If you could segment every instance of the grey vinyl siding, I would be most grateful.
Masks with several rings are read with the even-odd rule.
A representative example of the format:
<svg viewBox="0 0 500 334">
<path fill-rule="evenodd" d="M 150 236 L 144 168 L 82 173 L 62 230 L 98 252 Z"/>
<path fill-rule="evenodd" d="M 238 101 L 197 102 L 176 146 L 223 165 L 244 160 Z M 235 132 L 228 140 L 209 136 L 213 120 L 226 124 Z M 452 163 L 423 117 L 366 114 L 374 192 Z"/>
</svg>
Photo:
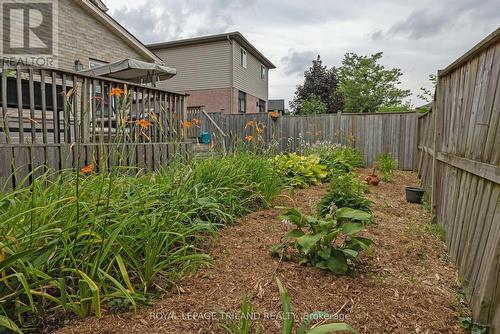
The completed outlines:
<svg viewBox="0 0 500 334">
<path fill-rule="evenodd" d="M 247 50 L 247 67 L 245 68 L 241 66 L 240 59 L 240 52 L 241 46 L 235 41 L 233 41 L 233 56 L 234 60 L 233 64 L 234 68 L 234 81 L 233 86 L 237 89 L 243 91 L 267 102 L 268 98 L 268 83 L 269 71 L 266 67 L 266 75 L 265 80 L 261 80 L 261 67 L 262 63 Z"/>
<path fill-rule="evenodd" d="M 169 66 L 177 69 L 177 75 L 171 79 L 163 82 L 158 86 L 173 91 L 182 91 L 226 88 L 231 87 L 231 50 L 229 41 L 218 41 L 216 42 L 204 43 L 200 44 L 165 48 L 161 49 L 151 49 L 156 54 Z"/>
<path fill-rule="evenodd" d="M 79 59 L 87 69 L 89 67 L 89 58 L 107 62 L 118 61 L 127 58 L 134 58 L 139 60 L 150 61 L 128 44 L 119 36 L 73 0 L 58 0 L 58 7 L 59 14 L 58 19 L 58 67 L 63 69 L 74 70 L 74 61 Z"/>
</svg>

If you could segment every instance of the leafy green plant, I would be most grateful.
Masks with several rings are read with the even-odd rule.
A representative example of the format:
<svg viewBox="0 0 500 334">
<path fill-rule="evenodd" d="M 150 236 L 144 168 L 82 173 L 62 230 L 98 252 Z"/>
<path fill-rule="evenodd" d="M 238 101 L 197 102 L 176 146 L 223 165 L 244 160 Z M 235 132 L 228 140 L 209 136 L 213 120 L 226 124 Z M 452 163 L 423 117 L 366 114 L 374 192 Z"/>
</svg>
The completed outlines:
<svg viewBox="0 0 500 334">
<path fill-rule="evenodd" d="M 292 246 L 298 251 L 299 263 L 304 264 L 309 264 L 339 274 L 344 274 L 348 272 L 349 261 L 354 260 L 362 250 L 367 250 L 372 243 L 370 239 L 358 236 L 356 235 L 364 229 L 365 224 L 371 219 L 371 215 L 366 212 L 349 208 L 340 208 L 322 218 L 317 218 L 304 215 L 298 210 L 293 208 L 286 210 L 283 219 L 293 224 L 296 228 L 284 236 L 285 251 L 287 246 Z"/>
<path fill-rule="evenodd" d="M 327 107 L 327 105 L 315 94 L 310 94 L 306 99 L 301 102 L 299 106 L 299 110 L 298 114 L 302 115 L 315 114 L 322 114 L 326 113 Z"/>
<path fill-rule="evenodd" d="M 341 146 L 327 143 L 322 143 L 309 146 L 306 150 L 306 154 L 311 154 L 319 156 L 322 164 L 326 165 L 328 170 L 331 174 L 340 173 L 346 173 L 350 172 L 355 168 L 359 168 L 364 167 L 364 160 L 360 151 L 354 148 Z"/>
<path fill-rule="evenodd" d="M 332 317 L 328 313 L 322 312 L 314 312 L 307 315 L 296 332 L 296 334 L 327 334 L 333 332 L 347 331 L 353 334 L 357 333 L 351 326 L 345 323 L 330 323 L 313 326 L 311 324 L 314 319 L 323 319 L 327 320 Z M 276 281 L 279 289 L 283 315 L 282 334 L 293 334 L 294 320 L 290 298 L 287 289 L 282 284 L 280 280 L 276 277 Z"/>
<path fill-rule="evenodd" d="M 257 334 L 264 333 L 262 327 L 256 324 L 252 324 L 252 319 L 253 305 L 251 301 L 251 298 L 244 294 L 243 297 L 239 319 L 224 319 L 224 322 L 220 324 L 220 327 L 224 329 L 229 334 L 248 334 L 252 333 L 252 329 L 254 330 L 253 333 Z"/>
<path fill-rule="evenodd" d="M 463 328 L 469 332 L 467 333 L 476 334 L 484 334 L 488 333 L 488 327 L 477 323 L 473 321 L 474 320 L 470 317 L 460 317 L 459 319 Z"/>
<path fill-rule="evenodd" d="M 385 153 L 380 155 L 377 159 L 378 168 L 383 174 L 381 178 L 383 181 L 388 182 L 392 180 L 394 176 L 395 171 L 397 168 L 398 163 L 396 159 L 394 159 L 390 153 Z"/>
<path fill-rule="evenodd" d="M 92 175 L 72 172 L 54 173 L 48 172 L 35 180 L 31 186 L 0 195 L 0 325 L 13 329 L 46 327 L 45 320 L 56 312 L 84 317 L 94 314 L 100 318 L 103 309 L 135 309 L 137 304 L 146 303 L 157 291 L 157 286 L 167 287 L 172 285 L 186 273 L 210 261 L 210 257 L 202 252 L 207 239 L 214 235 L 219 227 L 232 223 L 235 219 L 251 210 L 268 205 L 271 199 L 282 190 L 281 179 L 269 159 L 251 154 L 238 154 L 224 157 L 195 161 L 188 164 L 175 163 L 154 174 L 134 173 L 132 169 Z"/>
<path fill-rule="evenodd" d="M 333 318 L 329 313 L 316 311 L 306 316 L 295 333 L 296 334 L 326 334 L 334 332 L 348 332 L 352 334 L 358 334 L 348 323 L 323 323 Z M 250 300 L 244 295 L 240 313 L 241 317 L 239 322 L 235 321 L 228 325 L 224 324 L 220 326 L 230 334 L 250 334 L 251 322 L 251 314 L 253 310 L 253 306 Z M 295 321 L 289 294 L 287 290 L 278 278 L 275 279 L 278 286 L 282 309 L 282 316 L 283 320 L 281 329 L 283 334 L 293 334 Z M 257 326 L 257 333 L 264 332 L 261 328 Z M 321 323 L 315 325 L 313 322 L 321 319 Z"/>
<path fill-rule="evenodd" d="M 318 184 L 327 177 L 328 173 L 325 166 L 320 163 L 320 157 L 315 155 L 301 156 L 294 153 L 287 154 L 281 154 L 273 158 L 272 159 L 277 171 L 287 184 L 293 187 L 306 187 L 312 184 Z"/>
<path fill-rule="evenodd" d="M 324 216 L 331 213 L 332 209 L 346 207 L 371 212 L 370 208 L 372 203 L 366 198 L 364 194 L 368 189 L 367 185 L 362 182 L 355 173 L 349 173 L 345 174 L 335 174 L 330 177 L 330 183 L 326 194 L 322 198 L 318 206 L 319 215 Z"/>
</svg>

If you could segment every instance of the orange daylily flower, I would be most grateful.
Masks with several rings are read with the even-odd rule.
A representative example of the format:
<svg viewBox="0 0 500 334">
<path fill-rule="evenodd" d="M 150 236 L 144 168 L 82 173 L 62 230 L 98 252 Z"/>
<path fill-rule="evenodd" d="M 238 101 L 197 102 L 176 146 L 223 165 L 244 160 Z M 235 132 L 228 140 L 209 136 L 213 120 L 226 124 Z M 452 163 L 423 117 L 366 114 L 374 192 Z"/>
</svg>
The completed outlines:
<svg viewBox="0 0 500 334">
<path fill-rule="evenodd" d="M 252 127 L 257 123 L 253 120 L 249 120 L 251 121 L 248 121 L 245 128 Z"/>
<path fill-rule="evenodd" d="M 185 122 L 181 122 L 182 127 L 184 128 L 188 128 L 192 126 L 193 124 L 192 122 L 188 121 L 183 121 Z"/>
<path fill-rule="evenodd" d="M 199 126 L 201 123 L 200 119 L 196 118 L 193 118 L 192 121 L 193 124 L 197 126 Z"/>
<path fill-rule="evenodd" d="M 85 174 L 88 174 L 92 172 L 94 168 L 94 165 L 91 163 L 85 166 L 86 167 L 81 168 L 81 172 Z"/>
<path fill-rule="evenodd" d="M 143 129 L 147 129 L 151 124 L 148 120 L 142 119 L 135 121 L 137 125 Z"/>
<path fill-rule="evenodd" d="M 280 116 L 279 112 L 273 111 L 275 112 L 270 112 L 269 115 L 273 120 L 276 120 Z"/>
<path fill-rule="evenodd" d="M 245 138 L 246 141 L 249 142 L 253 140 L 253 136 L 251 135 L 247 135 Z"/>
<path fill-rule="evenodd" d="M 120 88 L 112 88 L 110 95 L 111 96 L 115 96 L 119 97 L 124 94 L 124 90 Z"/>
</svg>

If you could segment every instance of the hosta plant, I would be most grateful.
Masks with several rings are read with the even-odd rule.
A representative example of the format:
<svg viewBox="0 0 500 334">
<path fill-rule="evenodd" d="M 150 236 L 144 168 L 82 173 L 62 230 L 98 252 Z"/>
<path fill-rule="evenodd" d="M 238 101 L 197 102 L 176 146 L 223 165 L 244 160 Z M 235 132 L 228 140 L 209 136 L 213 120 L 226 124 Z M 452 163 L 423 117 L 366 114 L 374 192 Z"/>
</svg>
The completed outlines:
<svg viewBox="0 0 500 334">
<path fill-rule="evenodd" d="M 349 208 L 343 208 L 332 210 L 332 213 L 327 215 L 323 218 L 319 218 L 303 215 L 298 209 L 293 208 L 287 209 L 282 218 L 286 221 L 294 225 L 294 229 L 284 236 L 282 244 L 274 245 L 270 251 L 275 253 L 281 251 L 281 254 L 286 254 L 291 245 L 297 251 L 300 264 L 307 264 L 339 274 L 344 274 L 348 272 L 349 268 L 349 262 L 355 259 L 361 251 L 367 250 L 373 242 L 367 238 L 358 236 L 358 233 L 363 230 L 366 223 L 371 220 L 371 215 L 366 212 Z"/>
<path fill-rule="evenodd" d="M 293 187 L 306 187 L 312 184 L 318 184 L 327 177 L 328 173 L 325 165 L 320 163 L 320 157 L 315 155 L 303 156 L 298 155 L 294 152 L 289 154 L 281 154 L 273 158 L 272 160 L 278 172 L 289 185 Z"/>
</svg>

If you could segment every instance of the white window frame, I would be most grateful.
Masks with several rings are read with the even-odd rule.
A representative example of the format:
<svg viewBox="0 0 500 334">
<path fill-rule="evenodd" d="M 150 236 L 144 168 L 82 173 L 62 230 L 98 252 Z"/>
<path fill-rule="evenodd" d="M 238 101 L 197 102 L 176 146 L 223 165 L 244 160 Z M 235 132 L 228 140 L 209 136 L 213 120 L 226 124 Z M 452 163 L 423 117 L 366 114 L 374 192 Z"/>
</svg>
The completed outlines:
<svg viewBox="0 0 500 334">
<path fill-rule="evenodd" d="M 243 68 L 247 68 L 247 60 L 248 56 L 247 55 L 247 51 L 245 49 L 241 48 L 240 49 L 240 64 Z"/>
<path fill-rule="evenodd" d="M 263 65 L 261 64 L 260 70 L 260 74 L 261 80 L 265 81 L 267 77 L 267 68 Z"/>
</svg>

